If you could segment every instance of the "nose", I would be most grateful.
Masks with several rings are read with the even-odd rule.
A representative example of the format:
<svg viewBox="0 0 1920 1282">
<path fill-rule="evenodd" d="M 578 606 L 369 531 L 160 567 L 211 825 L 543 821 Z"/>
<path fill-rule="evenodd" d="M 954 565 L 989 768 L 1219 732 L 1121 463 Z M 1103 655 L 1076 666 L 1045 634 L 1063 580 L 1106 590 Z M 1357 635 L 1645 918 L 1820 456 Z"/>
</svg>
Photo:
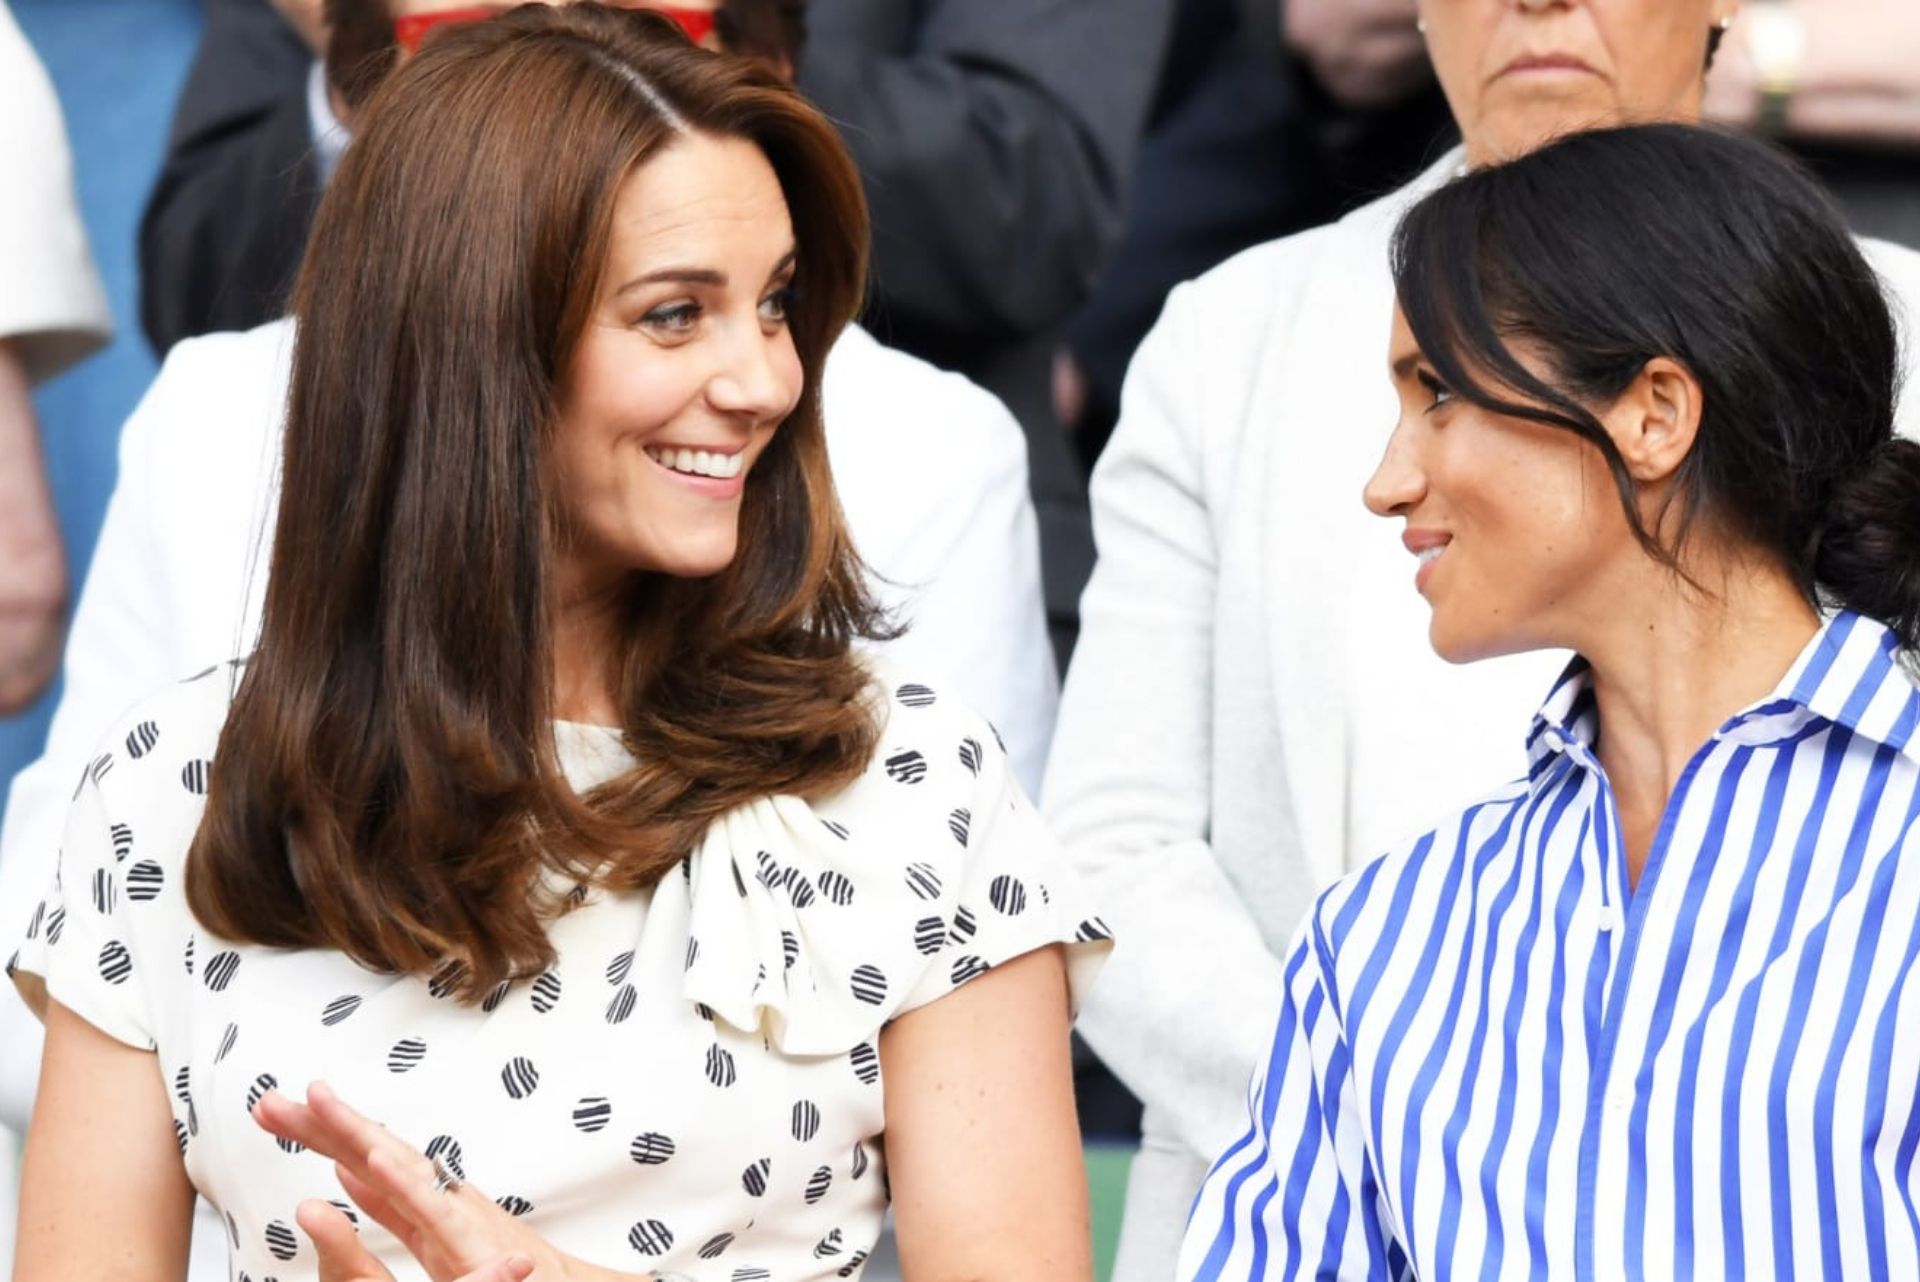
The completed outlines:
<svg viewBox="0 0 1920 1282">
<path fill-rule="evenodd" d="M 1372 476 L 1366 484 L 1363 495 L 1368 510 L 1377 516 L 1388 517 L 1407 514 L 1426 496 L 1427 484 L 1408 430 L 1403 424 L 1396 427 Z"/>
<path fill-rule="evenodd" d="M 783 420 L 797 402 L 799 391 L 799 367 L 790 336 L 784 328 L 770 335 L 756 325 L 746 326 L 729 348 L 708 384 L 708 397 L 715 410 L 752 419 L 755 425 Z"/>
</svg>

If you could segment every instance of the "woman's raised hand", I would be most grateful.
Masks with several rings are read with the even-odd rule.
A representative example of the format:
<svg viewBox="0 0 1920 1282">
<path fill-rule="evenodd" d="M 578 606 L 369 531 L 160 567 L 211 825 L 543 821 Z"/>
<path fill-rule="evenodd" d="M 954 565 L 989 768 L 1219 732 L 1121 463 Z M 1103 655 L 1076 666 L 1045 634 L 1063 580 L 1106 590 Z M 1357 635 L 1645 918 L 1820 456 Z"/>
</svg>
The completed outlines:
<svg viewBox="0 0 1920 1282">
<path fill-rule="evenodd" d="M 345 1193 L 372 1219 L 394 1234 L 435 1282 L 636 1282 L 651 1275 L 623 1274 L 593 1266 L 561 1252 L 469 1184 L 455 1178 L 386 1129 L 360 1115 L 322 1083 L 314 1083 L 303 1105 L 275 1091 L 263 1096 L 254 1112 L 255 1121 L 269 1132 L 331 1158 Z M 351 1223 L 339 1209 L 317 1199 L 302 1203 L 297 1218 L 320 1252 L 323 1282 L 390 1282 L 391 1276 L 360 1243 Z"/>
</svg>

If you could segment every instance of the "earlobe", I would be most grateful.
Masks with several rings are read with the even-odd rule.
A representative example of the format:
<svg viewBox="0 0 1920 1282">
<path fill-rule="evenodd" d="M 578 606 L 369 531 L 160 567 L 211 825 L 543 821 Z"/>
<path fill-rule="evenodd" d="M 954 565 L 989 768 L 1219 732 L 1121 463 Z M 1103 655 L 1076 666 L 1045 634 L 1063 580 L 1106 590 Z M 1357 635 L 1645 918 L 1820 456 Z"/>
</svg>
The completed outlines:
<svg viewBox="0 0 1920 1282">
<path fill-rule="evenodd" d="M 1631 476 L 1642 484 L 1657 483 L 1674 476 L 1691 452 L 1697 436 L 1703 405 L 1702 389 L 1693 374 L 1677 362 L 1663 356 L 1649 362 L 1617 404 L 1619 420 L 1615 428 L 1616 441 Z"/>
</svg>

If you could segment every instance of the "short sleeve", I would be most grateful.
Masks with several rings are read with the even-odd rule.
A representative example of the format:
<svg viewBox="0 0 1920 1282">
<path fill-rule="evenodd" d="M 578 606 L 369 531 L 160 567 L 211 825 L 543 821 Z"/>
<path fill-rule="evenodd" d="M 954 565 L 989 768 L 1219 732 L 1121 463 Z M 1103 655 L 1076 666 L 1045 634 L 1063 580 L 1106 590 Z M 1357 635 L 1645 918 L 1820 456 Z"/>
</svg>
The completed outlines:
<svg viewBox="0 0 1920 1282">
<path fill-rule="evenodd" d="M 129 898 L 143 896 L 148 865 L 130 862 L 133 829 L 111 815 L 100 777 L 111 765 L 105 756 L 90 764 L 70 807 L 54 879 L 32 911 L 8 970 L 23 997 L 44 1017 L 44 997 L 50 996 L 114 1039 L 143 1050 L 154 1049 L 155 1037 L 146 996 L 144 968 L 151 964 L 128 916 Z"/>
<path fill-rule="evenodd" d="M 995 966 L 1049 945 L 1064 945 L 1072 1005 L 1075 1011 L 1113 945 L 1112 936 L 1068 865 L 1060 847 L 1021 788 L 998 736 L 986 722 L 970 717 L 974 725 L 957 747 L 958 760 L 974 781 L 963 803 L 946 816 L 949 833 L 965 852 L 953 908 L 943 940 L 920 977 L 894 1012 L 896 1016 L 943 997 Z"/>
</svg>

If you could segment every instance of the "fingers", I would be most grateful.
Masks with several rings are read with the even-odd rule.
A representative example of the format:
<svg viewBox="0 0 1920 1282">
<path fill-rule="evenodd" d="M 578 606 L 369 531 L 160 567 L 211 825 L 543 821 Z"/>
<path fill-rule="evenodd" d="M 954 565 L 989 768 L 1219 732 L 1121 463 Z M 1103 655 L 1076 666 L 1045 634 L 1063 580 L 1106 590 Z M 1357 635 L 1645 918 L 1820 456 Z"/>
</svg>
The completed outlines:
<svg viewBox="0 0 1920 1282">
<path fill-rule="evenodd" d="M 535 1264 L 533 1260 L 523 1255 L 516 1254 L 504 1257 L 459 1278 L 455 1282 L 524 1282 L 534 1272 Z"/>
<path fill-rule="evenodd" d="M 426 1237 L 432 1238 L 450 1256 L 457 1259 L 482 1259 L 490 1254 L 481 1235 L 476 1233 L 471 1199 L 481 1196 L 468 1185 L 455 1189 L 438 1188 L 431 1162 L 411 1150 L 398 1154 L 384 1147 L 371 1153 L 364 1172 L 371 1191 Z"/>
<path fill-rule="evenodd" d="M 296 1221 L 313 1242 L 316 1252 L 319 1282 L 393 1282 L 391 1274 L 362 1244 L 350 1220 L 337 1208 L 316 1198 L 301 1203 L 296 1210 Z"/>
<path fill-rule="evenodd" d="M 336 1175 L 348 1196 L 371 1219 L 386 1229 L 402 1242 L 412 1254 L 418 1255 L 420 1237 L 418 1228 L 373 1185 L 343 1164 L 335 1163 Z"/>
</svg>

